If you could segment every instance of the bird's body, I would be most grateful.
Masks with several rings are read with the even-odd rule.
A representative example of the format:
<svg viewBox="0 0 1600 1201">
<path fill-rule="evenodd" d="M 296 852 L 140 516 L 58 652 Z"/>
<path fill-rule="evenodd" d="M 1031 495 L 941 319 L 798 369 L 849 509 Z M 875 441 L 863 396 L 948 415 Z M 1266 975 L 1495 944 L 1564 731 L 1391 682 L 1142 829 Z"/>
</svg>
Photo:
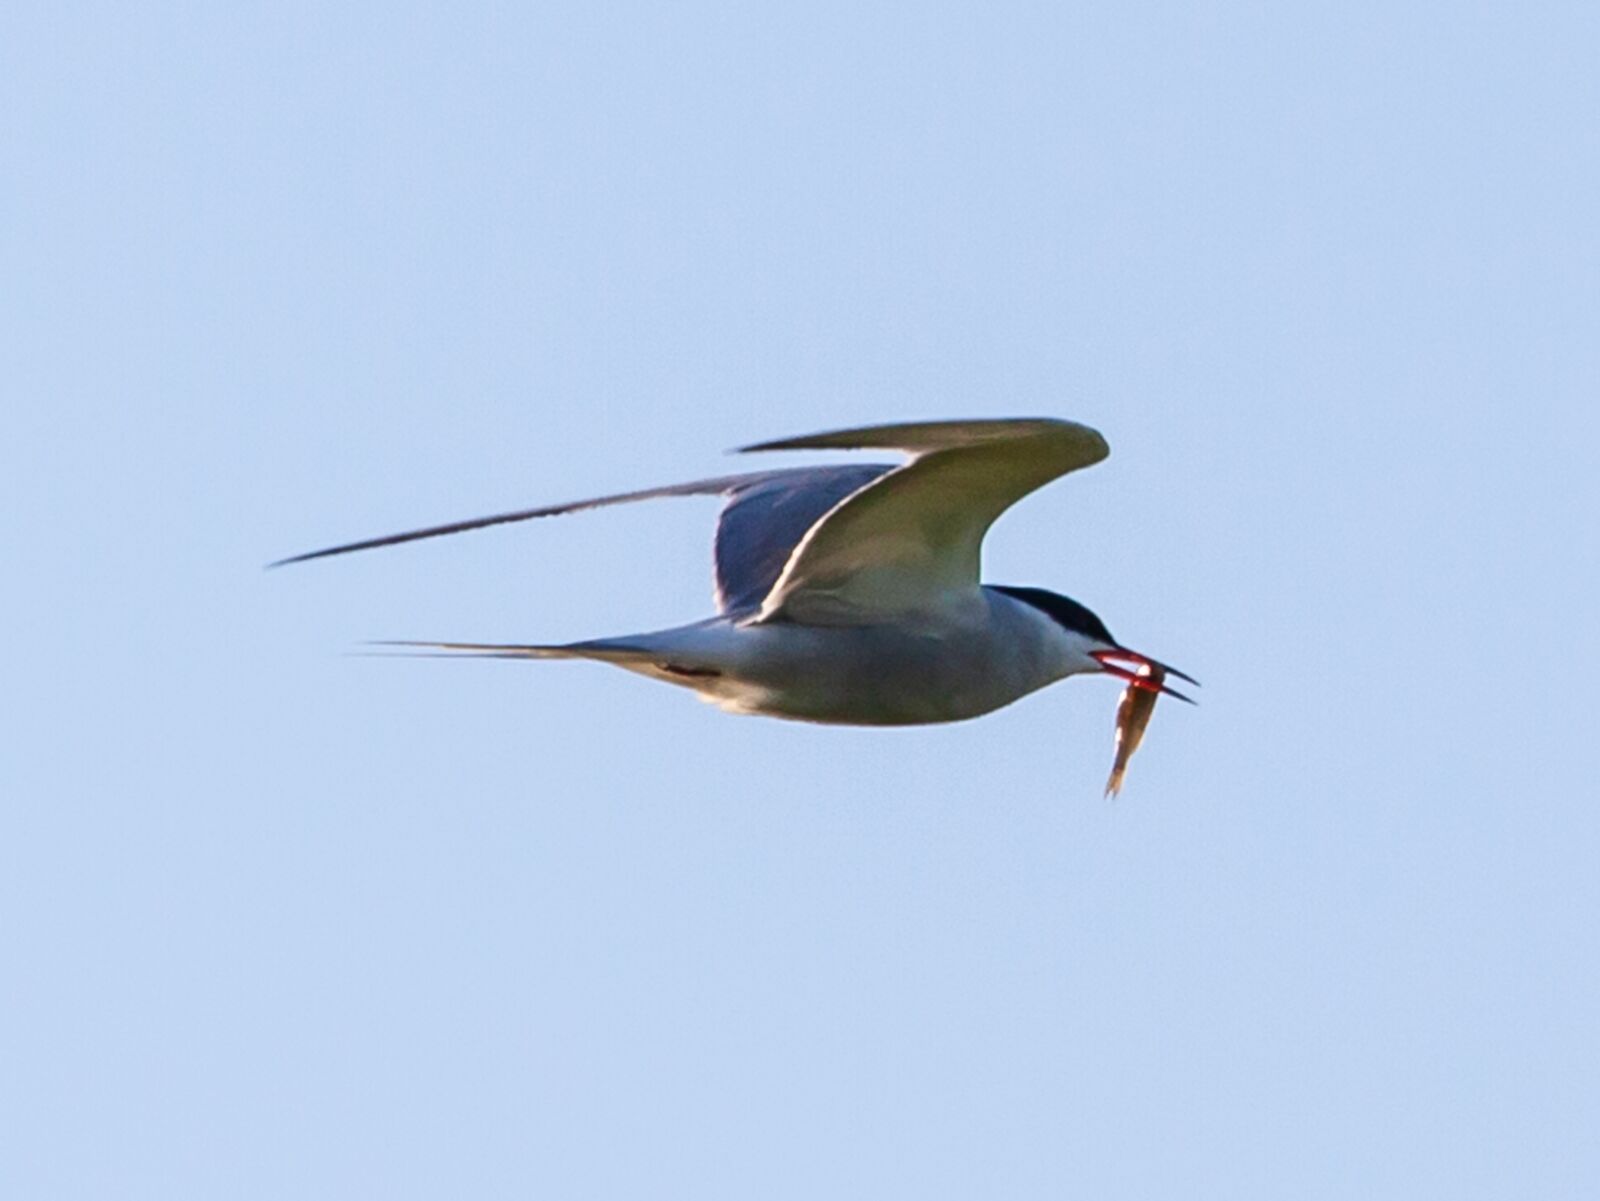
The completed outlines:
<svg viewBox="0 0 1600 1201">
<path fill-rule="evenodd" d="M 1147 688 L 1123 662 L 1155 663 L 1118 645 L 1099 618 L 1079 603 L 1043 589 L 982 585 L 978 577 L 980 542 L 992 522 L 1017 499 L 1059 475 L 1092 464 L 1108 453 L 1102 436 L 1085 426 L 1049 419 L 923 423 L 872 427 L 765 444 L 755 450 L 894 448 L 911 453 L 909 463 L 813 467 L 756 472 L 460 522 L 310 552 L 289 562 L 658 496 L 715 494 L 727 498 L 715 544 L 717 616 L 687 626 L 567 644 L 389 643 L 416 652 L 508 658 L 575 658 L 597 660 L 692 690 L 727 711 L 835 724 L 904 725 L 956 721 L 983 715 L 1074 673 L 1109 673 Z"/>
<path fill-rule="evenodd" d="M 498 652 L 511 657 L 592 658 L 690 689 L 727 712 L 854 725 L 905 725 L 955 721 L 981 716 L 1075 672 L 1101 672 L 1086 640 L 1076 638 L 1039 610 L 991 587 L 887 626 L 811 626 L 785 621 L 744 621 L 724 616 L 656 632 L 549 647 L 508 648 Z"/>
</svg>

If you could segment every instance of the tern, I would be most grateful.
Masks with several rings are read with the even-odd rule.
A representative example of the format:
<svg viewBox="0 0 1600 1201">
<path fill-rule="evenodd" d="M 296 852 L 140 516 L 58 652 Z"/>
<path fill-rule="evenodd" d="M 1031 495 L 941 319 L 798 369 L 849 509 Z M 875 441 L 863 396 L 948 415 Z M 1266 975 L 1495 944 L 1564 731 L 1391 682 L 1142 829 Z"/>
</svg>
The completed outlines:
<svg viewBox="0 0 1600 1201">
<path fill-rule="evenodd" d="M 391 642 L 376 644 L 417 653 L 494 658 L 595 660 L 689 689 L 726 711 L 821 723 L 884 726 L 953 722 L 987 714 L 1068 676 L 1106 673 L 1139 688 L 1190 699 L 1163 684 L 1165 675 L 1193 678 L 1118 643 L 1102 620 L 1080 602 L 1044 589 L 980 583 L 980 544 L 991 525 L 1011 504 L 1058 477 L 1101 461 L 1110 452 L 1102 434 L 1080 423 L 1046 418 L 928 422 L 879 425 L 760 443 L 743 451 L 891 449 L 909 456 L 905 463 L 830 465 L 757 471 L 476 518 L 334 546 L 279 560 L 277 566 L 504 524 L 661 497 L 716 495 L 725 499 L 714 541 L 715 617 L 670 629 L 562 644 Z"/>
</svg>

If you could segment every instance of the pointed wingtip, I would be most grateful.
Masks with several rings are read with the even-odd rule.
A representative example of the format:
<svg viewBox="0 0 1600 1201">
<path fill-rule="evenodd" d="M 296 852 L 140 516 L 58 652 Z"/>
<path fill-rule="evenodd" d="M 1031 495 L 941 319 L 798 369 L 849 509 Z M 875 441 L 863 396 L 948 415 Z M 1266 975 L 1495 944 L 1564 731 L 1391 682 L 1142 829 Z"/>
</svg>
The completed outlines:
<svg viewBox="0 0 1600 1201">
<path fill-rule="evenodd" d="M 361 542 L 320 549 L 283 558 L 265 564 L 263 570 L 269 571 L 286 566 L 332 556 L 356 550 L 366 549 L 399 540 L 404 540 L 404 536 L 367 540 Z"/>
<path fill-rule="evenodd" d="M 786 440 L 773 440 L 744 445 L 728 449 L 724 453 L 730 455 L 789 449 L 785 444 Z"/>
</svg>

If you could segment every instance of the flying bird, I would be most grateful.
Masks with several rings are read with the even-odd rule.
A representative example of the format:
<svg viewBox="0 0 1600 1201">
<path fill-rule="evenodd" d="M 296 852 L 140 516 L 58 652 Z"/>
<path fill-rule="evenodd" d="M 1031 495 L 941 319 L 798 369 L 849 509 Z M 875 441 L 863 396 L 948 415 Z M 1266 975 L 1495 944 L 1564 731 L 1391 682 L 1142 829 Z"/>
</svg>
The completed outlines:
<svg viewBox="0 0 1600 1201">
<path fill-rule="evenodd" d="M 686 688 L 729 712 L 834 724 L 905 725 L 954 721 L 981 716 L 1073 674 L 1110 674 L 1137 689 L 1189 699 L 1164 684 L 1168 674 L 1196 684 L 1189 676 L 1119 644 L 1102 620 L 1081 603 L 1042 588 L 980 583 L 980 545 L 991 524 L 1016 501 L 1059 476 L 1092 465 L 1110 453 L 1102 434 L 1084 425 L 1058 419 L 1008 419 L 889 424 L 760 443 L 745 451 L 884 449 L 910 455 L 904 463 L 832 465 L 757 471 L 466 520 L 335 546 L 279 560 L 276 566 L 542 517 L 660 497 L 716 495 L 725 499 L 714 540 L 715 617 L 670 629 L 555 645 L 452 642 L 379 643 L 417 653 L 521 659 L 592 659 Z"/>
</svg>

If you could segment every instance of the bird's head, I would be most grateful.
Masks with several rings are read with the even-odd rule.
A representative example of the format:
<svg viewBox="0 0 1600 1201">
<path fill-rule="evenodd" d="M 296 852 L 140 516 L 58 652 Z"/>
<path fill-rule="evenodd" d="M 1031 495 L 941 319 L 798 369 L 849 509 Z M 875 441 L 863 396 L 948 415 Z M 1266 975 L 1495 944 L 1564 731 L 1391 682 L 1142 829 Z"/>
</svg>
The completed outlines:
<svg viewBox="0 0 1600 1201">
<path fill-rule="evenodd" d="M 1185 673 L 1117 642 L 1103 621 L 1088 607 L 1073 599 L 1044 589 L 995 585 L 997 590 L 1047 614 L 1068 636 L 1070 659 L 1082 661 L 1069 666 L 1070 673 L 1101 672 L 1129 682 L 1136 687 L 1165 694 L 1193 705 L 1193 699 L 1165 685 L 1160 677 L 1169 675 L 1198 686 L 1199 682 Z"/>
</svg>

